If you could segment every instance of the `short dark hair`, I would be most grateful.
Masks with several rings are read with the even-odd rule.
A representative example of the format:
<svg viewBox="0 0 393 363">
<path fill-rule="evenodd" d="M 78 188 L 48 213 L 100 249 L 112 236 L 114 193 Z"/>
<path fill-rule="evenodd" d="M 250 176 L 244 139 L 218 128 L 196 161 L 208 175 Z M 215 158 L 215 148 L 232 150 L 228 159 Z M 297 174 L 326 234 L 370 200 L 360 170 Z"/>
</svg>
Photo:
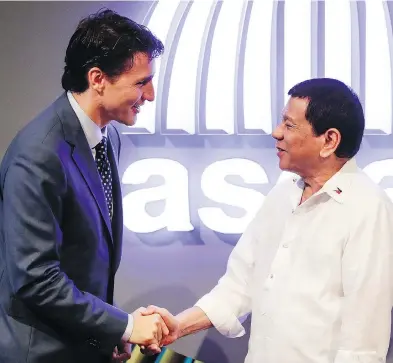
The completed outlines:
<svg viewBox="0 0 393 363">
<path fill-rule="evenodd" d="M 164 46 L 162 42 L 151 33 L 145 26 L 141 25 L 126 17 L 122 16 L 111 10 L 104 9 L 81 20 L 71 38 L 66 51 L 64 73 L 62 77 L 62 87 L 67 91 L 72 91 L 78 93 L 82 93 L 88 88 L 87 73 L 91 68 L 96 67 L 100 68 L 107 76 L 115 78 L 132 67 L 133 63 L 134 55 L 141 52 L 147 54 L 150 59 L 156 58 L 162 54 L 164 50 Z"/>
<path fill-rule="evenodd" d="M 316 78 L 300 82 L 289 90 L 288 95 L 292 97 L 305 98 L 309 100 L 305 116 L 312 126 L 314 133 L 318 136 L 324 133 L 330 128 L 335 128 L 341 133 L 341 141 L 335 153 L 337 157 L 350 158 L 354 156 L 359 150 L 363 137 L 365 125 L 365 121 L 363 109 L 358 97 L 354 91 L 342 82 L 338 80 L 330 78 Z"/>
</svg>

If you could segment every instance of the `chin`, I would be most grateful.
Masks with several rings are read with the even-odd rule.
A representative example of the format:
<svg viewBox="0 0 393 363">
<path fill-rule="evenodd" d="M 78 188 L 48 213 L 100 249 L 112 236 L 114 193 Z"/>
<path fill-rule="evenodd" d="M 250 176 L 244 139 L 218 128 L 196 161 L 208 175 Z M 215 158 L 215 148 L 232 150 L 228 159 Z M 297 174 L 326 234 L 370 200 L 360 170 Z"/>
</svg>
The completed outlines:
<svg viewBox="0 0 393 363">
<path fill-rule="evenodd" d="M 131 118 L 133 119 L 121 120 L 117 121 L 121 124 L 122 124 L 126 126 L 134 126 L 136 122 L 136 118 Z"/>
<path fill-rule="evenodd" d="M 128 126 L 134 126 L 136 124 L 136 120 L 134 119 L 132 120 L 131 120 L 127 123 L 125 124 Z"/>
<path fill-rule="evenodd" d="M 137 116 L 135 114 L 129 121 L 128 125 L 130 126 L 134 126 L 135 125 L 137 120 Z"/>
<path fill-rule="evenodd" d="M 281 165 L 280 163 L 279 167 L 281 170 L 289 173 L 293 173 L 299 175 L 299 174 L 296 168 L 294 168 L 287 164 Z"/>
<path fill-rule="evenodd" d="M 290 166 L 286 163 L 280 162 L 279 164 L 279 168 L 283 171 L 293 172 L 292 171 L 292 170 Z"/>
<path fill-rule="evenodd" d="M 285 163 L 280 160 L 279 163 L 279 168 L 282 170 L 287 170 L 287 166 L 286 163 Z"/>
</svg>

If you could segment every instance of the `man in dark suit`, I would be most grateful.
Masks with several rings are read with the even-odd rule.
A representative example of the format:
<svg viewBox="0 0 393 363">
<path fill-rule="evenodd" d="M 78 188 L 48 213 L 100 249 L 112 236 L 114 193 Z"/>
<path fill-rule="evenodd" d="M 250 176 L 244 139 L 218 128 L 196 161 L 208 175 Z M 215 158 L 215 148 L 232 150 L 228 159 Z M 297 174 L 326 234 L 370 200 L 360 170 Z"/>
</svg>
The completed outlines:
<svg viewBox="0 0 393 363">
<path fill-rule="evenodd" d="M 152 79 L 154 72 L 154 59 L 163 53 L 163 44 L 146 28 L 109 10 L 104 10 L 81 21 L 71 39 L 67 48 L 62 85 L 66 92 L 17 134 L 6 152 L 0 168 L 0 363 L 60 363 L 85 362 L 97 363 L 128 359 L 130 343 L 143 345 L 156 344 L 157 348 L 162 338 L 170 332 L 159 315 L 143 316 L 139 310 L 130 315 L 113 306 L 114 277 L 120 262 L 122 238 L 122 200 L 117 166 L 120 150 L 120 138 L 118 132 L 110 123 L 112 119 L 126 125 L 133 125 L 142 103 L 155 99 Z"/>
</svg>

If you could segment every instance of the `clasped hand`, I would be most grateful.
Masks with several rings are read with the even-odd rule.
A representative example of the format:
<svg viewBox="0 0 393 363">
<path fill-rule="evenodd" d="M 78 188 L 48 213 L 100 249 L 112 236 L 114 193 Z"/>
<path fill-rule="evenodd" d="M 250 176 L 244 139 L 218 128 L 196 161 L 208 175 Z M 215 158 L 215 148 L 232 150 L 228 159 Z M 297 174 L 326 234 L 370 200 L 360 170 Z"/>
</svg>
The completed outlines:
<svg viewBox="0 0 393 363">
<path fill-rule="evenodd" d="M 145 354 L 157 354 L 161 352 L 161 347 L 171 344 L 179 337 L 179 324 L 177 320 L 168 310 L 151 305 L 147 308 L 140 308 L 133 313 L 134 321 L 134 325 L 133 332 L 130 338 L 130 342 L 137 344 L 141 347 L 142 352 Z"/>
</svg>

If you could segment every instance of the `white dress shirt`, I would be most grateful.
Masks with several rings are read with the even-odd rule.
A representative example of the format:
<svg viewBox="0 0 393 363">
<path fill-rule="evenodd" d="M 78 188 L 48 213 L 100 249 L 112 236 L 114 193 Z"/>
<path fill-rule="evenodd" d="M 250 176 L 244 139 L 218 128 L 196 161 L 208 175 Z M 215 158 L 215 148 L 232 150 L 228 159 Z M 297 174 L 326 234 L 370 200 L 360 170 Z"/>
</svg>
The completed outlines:
<svg viewBox="0 0 393 363">
<path fill-rule="evenodd" d="M 393 205 L 385 192 L 368 178 L 357 166 L 355 160 L 351 159 L 324 185 L 322 189 L 300 205 L 304 184 L 301 178 L 292 178 L 275 186 L 266 198 L 262 207 L 244 233 L 230 255 L 226 272 L 212 291 L 200 299 L 196 305 L 203 310 L 220 333 L 230 337 L 238 337 L 245 334 L 241 322 L 248 313 L 252 312 L 251 332 L 246 363 L 378 363 L 385 362 L 390 337 L 392 300 L 393 240 Z"/>
<path fill-rule="evenodd" d="M 107 137 L 107 129 L 106 127 L 102 129 L 93 121 L 89 117 L 80 106 L 73 96 L 71 92 L 67 92 L 67 96 L 72 108 L 74 111 L 80 123 L 86 137 L 89 146 L 92 152 L 93 157 L 95 158 L 95 148 L 101 141 L 103 136 Z"/>
<path fill-rule="evenodd" d="M 107 137 L 107 129 L 106 127 L 102 129 L 93 121 L 89 117 L 83 110 L 77 102 L 73 96 L 71 92 L 67 92 L 67 96 L 71 106 L 75 113 L 78 118 L 87 140 L 89 146 L 92 152 L 93 158 L 95 158 L 95 148 L 100 141 L 101 141 L 103 136 Z M 130 313 L 128 316 L 128 323 L 124 334 L 123 335 L 122 340 L 126 342 L 131 336 L 133 329 L 133 317 Z"/>
</svg>

